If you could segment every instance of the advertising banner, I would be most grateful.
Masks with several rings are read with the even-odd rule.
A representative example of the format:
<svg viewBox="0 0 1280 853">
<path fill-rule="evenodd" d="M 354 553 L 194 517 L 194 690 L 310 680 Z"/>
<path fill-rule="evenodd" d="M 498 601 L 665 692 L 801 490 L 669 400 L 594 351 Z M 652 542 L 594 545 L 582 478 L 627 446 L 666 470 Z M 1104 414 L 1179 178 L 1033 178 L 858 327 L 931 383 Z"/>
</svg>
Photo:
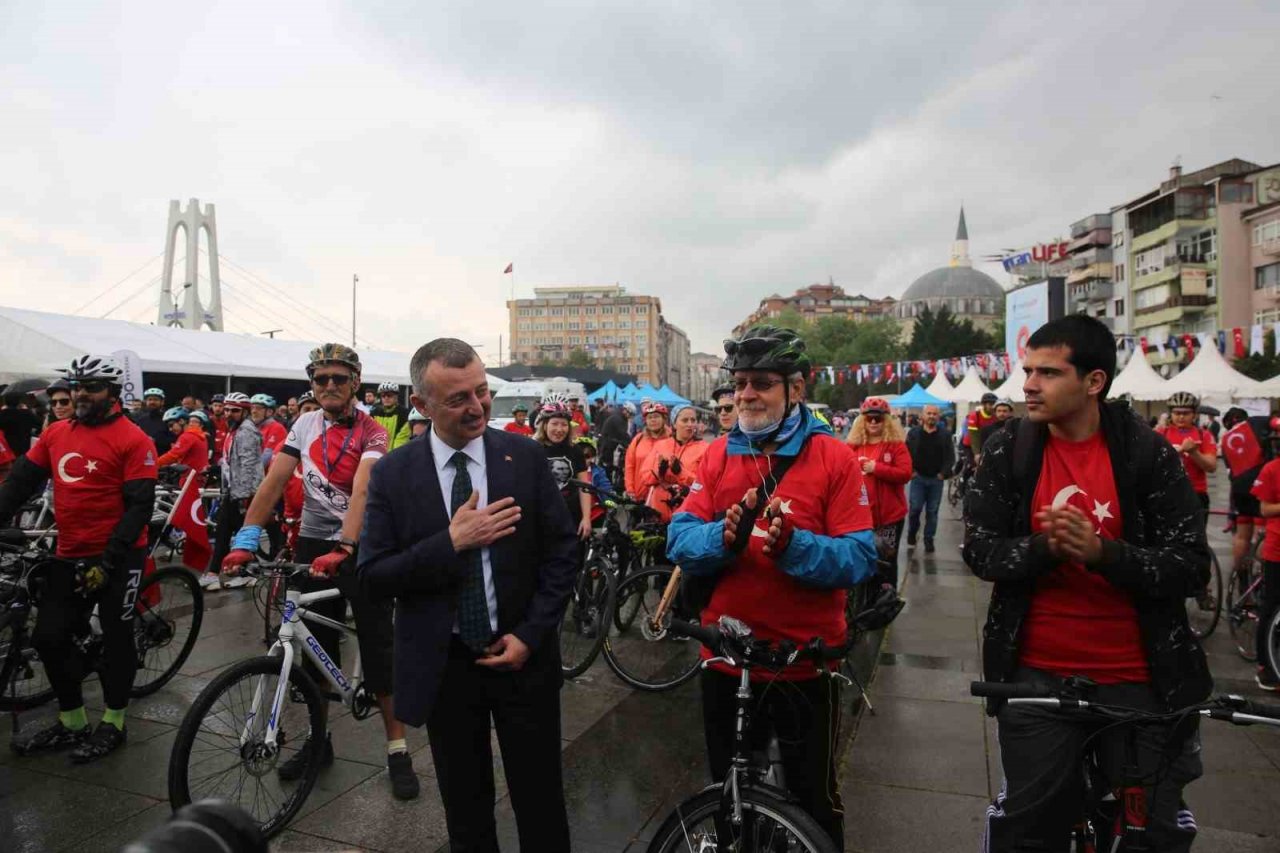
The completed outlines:
<svg viewBox="0 0 1280 853">
<path fill-rule="evenodd" d="M 1049 299 L 1049 282 L 1046 281 L 1015 289 L 1007 293 L 1005 301 L 1006 309 L 1006 351 L 1020 360 L 1024 357 L 1027 339 L 1041 326 L 1050 320 Z"/>
<path fill-rule="evenodd" d="M 133 350 L 118 350 L 113 352 L 112 356 L 124 371 L 121 401 L 126 409 L 134 399 L 140 399 L 144 389 L 142 368 L 139 356 Z"/>
</svg>

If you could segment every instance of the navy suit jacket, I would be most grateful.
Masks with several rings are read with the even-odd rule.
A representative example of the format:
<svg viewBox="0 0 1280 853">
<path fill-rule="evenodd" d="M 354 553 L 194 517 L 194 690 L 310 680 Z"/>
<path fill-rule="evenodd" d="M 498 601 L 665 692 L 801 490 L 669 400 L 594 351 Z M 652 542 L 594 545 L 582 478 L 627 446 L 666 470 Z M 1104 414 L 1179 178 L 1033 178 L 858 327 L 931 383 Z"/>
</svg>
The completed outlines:
<svg viewBox="0 0 1280 853">
<path fill-rule="evenodd" d="M 450 518 L 439 484 L 430 442 L 424 438 L 405 444 L 380 460 L 372 471 L 358 556 L 358 574 L 371 596 L 396 598 L 394 665 L 395 717 L 413 726 L 427 723 L 445 670 L 457 608 L 457 596 L 466 563 L 452 547 L 448 529 Z M 489 502 L 513 496 L 523 512 L 514 532 L 490 545 L 490 558 L 497 600 L 498 634 L 514 634 L 532 650 L 524 669 L 510 674 L 529 686 L 559 687 L 562 682 L 557 630 L 575 579 L 578 553 L 576 530 L 540 446 L 528 438 L 489 428 L 483 434 Z"/>
</svg>

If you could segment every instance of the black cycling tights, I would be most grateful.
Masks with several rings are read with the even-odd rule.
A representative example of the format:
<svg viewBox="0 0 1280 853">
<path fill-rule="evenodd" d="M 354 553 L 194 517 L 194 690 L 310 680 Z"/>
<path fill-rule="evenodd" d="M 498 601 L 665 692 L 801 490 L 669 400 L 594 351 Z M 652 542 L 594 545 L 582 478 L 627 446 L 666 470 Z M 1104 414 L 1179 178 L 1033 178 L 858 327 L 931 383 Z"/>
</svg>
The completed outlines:
<svg viewBox="0 0 1280 853">
<path fill-rule="evenodd" d="M 113 710 L 127 707 L 137 664 L 134 630 L 135 604 L 145 562 L 145 550 L 135 549 L 129 552 L 121 565 L 114 567 L 105 586 L 95 595 L 87 598 L 74 591 L 74 572 L 69 565 L 54 564 L 46 571 L 32 643 L 39 655 L 62 711 L 75 710 L 83 705 L 82 683 L 86 674 L 84 656 L 75 641 L 77 636 L 85 636 L 94 604 L 98 604 L 103 646 L 103 672 L 101 677 L 105 706 Z"/>
</svg>

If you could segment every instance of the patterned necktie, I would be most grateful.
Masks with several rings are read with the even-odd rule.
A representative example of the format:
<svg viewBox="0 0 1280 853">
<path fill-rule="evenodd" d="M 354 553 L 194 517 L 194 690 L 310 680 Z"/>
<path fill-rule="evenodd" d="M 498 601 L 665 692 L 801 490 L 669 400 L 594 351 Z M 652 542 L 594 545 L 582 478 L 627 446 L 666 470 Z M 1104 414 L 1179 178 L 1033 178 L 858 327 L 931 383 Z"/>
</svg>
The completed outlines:
<svg viewBox="0 0 1280 853">
<path fill-rule="evenodd" d="M 462 553 L 466 568 L 458 601 L 458 620 L 460 637 L 465 645 L 478 653 L 483 651 L 493 636 L 489 615 L 483 572 L 481 548 L 472 548 Z M 456 470 L 451 492 L 451 517 L 466 503 L 473 490 L 472 482 L 467 468 L 468 456 L 459 450 L 449 460 Z"/>
</svg>

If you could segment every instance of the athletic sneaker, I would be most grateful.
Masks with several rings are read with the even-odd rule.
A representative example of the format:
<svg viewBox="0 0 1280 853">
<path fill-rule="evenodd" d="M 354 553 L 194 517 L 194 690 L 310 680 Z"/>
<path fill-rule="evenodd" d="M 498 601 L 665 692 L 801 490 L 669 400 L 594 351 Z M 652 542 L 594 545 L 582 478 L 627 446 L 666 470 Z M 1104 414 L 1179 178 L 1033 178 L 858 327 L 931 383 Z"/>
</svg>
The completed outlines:
<svg viewBox="0 0 1280 853">
<path fill-rule="evenodd" d="M 310 750 L 316 747 L 309 736 L 303 747 L 291 758 L 277 768 L 277 774 L 282 781 L 295 781 L 303 776 Z M 320 762 L 320 768 L 331 766 L 334 760 L 334 754 L 331 739 L 331 735 L 327 733 L 323 746 Z"/>
<path fill-rule="evenodd" d="M 101 722 L 88 740 L 71 753 L 70 759 L 73 763 L 80 764 L 92 762 L 104 757 L 125 744 L 127 740 L 127 728 L 118 728 L 111 723 Z"/>
<path fill-rule="evenodd" d="M 907 544 L 909 548 L 913 548 L 916 546 L 917 536 L 917 532 L 913 531 L 909 531 L 907 537 Z"/>
<path fill-rule="evenodd" d="M 931 554 L 935 553 L 934 540 L 926 538 L 924 541 L 925 551 L 926 554 Z"/>
<path fill-rule="evenodd" d="M 419 795 L 420 783 L 413 771 L 411 756 L 405 751 L 388 755 L 388 769 L 392 785 L 393 795 L 400 800 L 409 800 L 414 799 Z"/>
<path fill-rule="evenodd" d="M 51 725 L 22 737 L 13 738 L 10 744 L 12 751 L 21 756 L 25 756 L 44 751 L 50 751 L 83 744 L 92 736 L 91 727 L 87 725 L 79 730 L 68 729 L 60 720 L 55 720 Z"/>
<path fill-rule="evenodd" d="M 1280 690 L 1280 684 L 1270 667 L 1258 667 L 1255 677 L 1255 681 L 1258 687 L 1269 692 L 1275 692 Z"/>
<path fill-rule="evenodd" d="M 228 589 L 234 589 L 243 587 L 249 584 L 250 578 L 244 575 L 238 575 L 227 577 L 221 580 L 222 586 Z"/>
<path fill-rule="evenodd" d="M 222 585 L 219 575 L 211 572 L 207 572 L 201 575 L 198 582 L 201 588 L 206 591 L 217 591 L 222 589 Z"/>
</svg>

